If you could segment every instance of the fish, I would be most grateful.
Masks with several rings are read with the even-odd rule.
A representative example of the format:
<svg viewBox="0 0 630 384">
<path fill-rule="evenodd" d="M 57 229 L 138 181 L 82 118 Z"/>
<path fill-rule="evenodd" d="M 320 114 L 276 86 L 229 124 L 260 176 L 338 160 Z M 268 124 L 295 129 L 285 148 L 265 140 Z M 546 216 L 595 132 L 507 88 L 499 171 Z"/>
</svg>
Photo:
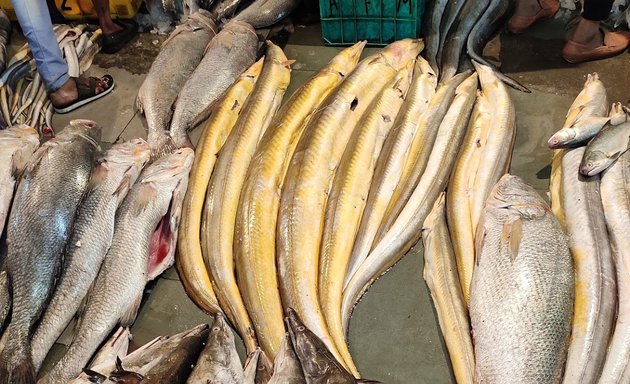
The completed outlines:
<svg viewBox="0 0 630 384">
<path fill-rule="evenodd" d="M 35 368 L 38 371 L 50 349 L 80 308 L 81 302 L 87 294 L 98 273 L 102 262 L 111 244 L 114 228 L 116 210 L 138 177 L 143 167 L 149 160 L 151 152 L 149 145 L 143 139 L 135 139 L 124 143 L 116 144 L 99 157 L 91 175 L 88 191 L 77 212 L 68 244 L 64 253 L 64 267 L 48 305 L 33 334 L 31 342 L 31 351 Z"/>
<path fill-rule="evenodd" d="M 573 125 L 581 119 L 585 117 L 594 116 L 598 116 L 602 117 L 608 115 L 608 108 L 607 93 L 604 85 L 599 78 L 599 74 L 595 72 L 587 75 L 587 79 L 582 89 L 570 107 L 567 113 L 563 128 L 569 127 Z"/>
<path fill-rule="evenodd" d="M 466 1 L 459 14 L 452 26 L 444 43 L 442 51 L 441 61 L 440 82 L 446 82 L 456 74 L 460 63 L 460 58 L 463 54 L 470 33 L 474 26 L 490 4 L 490 0 L 478 0 L 476 1 Z"/>
<path fill-rule="evenodd" d="M 562 162 L 562 158 L 564 155 L 564 150 L 560 149 L 558 150 L 554 150 L 551 165 L 550 184 L 549 186 L 551 207 L 552 211 L 560 223 L 562 228 L 566 231 L 566 222 L 564 210 L 562 203 Z"/>
<path fill-rule="evenodd" d="M 84 369 L 82 373 L 74 379 L 68 382 L 71 384 L 87 384 L 101 381 L 105 382 L 112 371 L 116 366 L 116 359 L 120 360 L 126 356 L 128 351 L 129 343 L 132 337 L 128 327 L 120 327 L 99 350 L 90 363 L 90 367 Z"/>
<path fill-rule="evenodd" d="M 424 54 L 436 77 L 439 75 L 439 66 L 437 60 L 437 56 L 440 43 L 440 26 L 443 15 L 448 3 L 448 0 L 430 0 L 427 5 L 427 16 L 423 22 L 423 34 L 425 42 L 425 49 Z"/>
<path fill-rule="evenodd" d="M 617 102 L 612 104 L 609 114 L 609 121 L 611 125 L 618 125 L 622 123 L 627 121 L 628 117 L 625 111 L 623 106 L 621 102 Z"/>
<path fill-rule="evenodd" d="M 487 42 L 495 31 L 503 24 L 505 20 L 511 13 L 512 2 L 508 0 L 491 0 L 487 8 L 476 23 L 468 35 L 466 42 L 466 52 L 471 59 L 477 62 L 493 69 L 497 77 L 507 85 L 517 90 L 527 93 L 532 93 L 529 89 L 510 77 L 504 74 L 497 68 L 483 57 L 483 50 Z"/>
<path fill-rule="evenodd" d="M 440 24 L 439 25 L 439 41 L 438 50 L 436 56 L 437 65 L 440 67 L 439 72 L 441 76 L 443 56 L 443 50 L 451 29 L 455 23 L 462 9 L 466 3 L 466 0 L 449 0 L 444 9 Z"/>
<path fill-rule="evenodd" d="M 2 334 L 4 324 L 10 312 L 12 303 L 11 295 L 8 278 L 6 270 L 2 270 L 0 273 L 0 334 Z"/>
<path fill-rule="evenodd" d="M 3 72 L 5 70 L 7 61 L 7 46 L 9 45 L 12 29 L 12 25 L 10 20 L 4 10 L 0 10 L 0 72 Z"/>
<path fill-rule="evenodd" d="M 351 384 L 368 381 L 356 380 L 332 354 L 320 338 L 309 329 L 302 321 L 298 314 L 293 309 L 288 308 L 286 321 L 294 350 L 302 368 L 306 383 L 319 384 L 331 383 L 346 384 Z"/>
<path fill-rule="evenodd" d="M 630 314 L 630 308 L 627 301 L 622 299 L 627 297 L 630 292 L 630 252 L 630 243 L 627 236 L 627 232 L 630 227 L 630 202 L 627 191 L 630 190 L 630 153 L 626 152 L 608 169 L 601 175 L 601 196 L 602 204 L 612 250 L 616 273 L 618 304 L 616 321 L 603 368 L 598 382 L 602 384 L 622 383 L 630 381 L 630 368 L 628 364 L 630 357 L 630 330 L 628 318 Z"/>
<path fill-rule="evenodd" d="M 86 299 L 85 307 L 76 325 L 74 338 L 65 354 L 52 369 L 40 380 L 40 384 L 55 383 L 67 381 L 77 376 L 104 339 L 116 325 L 129 326 L 133 323 L 142 298 L 144 288 L 149 278 L 160 265 L 150 256 L 155 252 L 151 247 L 162 246 L 151 241 L 156 232 L 160 232 L 167 228 L 171 218 L 171 206 L 182 191 L 186 189 L 188 173 L 192 164 L 194 153 L 190 148 L 182 148 L 160 158 L 145 168 L 119 207 L 116 216 L 112 244 L 105 257 L 98 275 Z"/>
<path fill-rule="evenodd" d="M 207 268 L 220 305 L 226 315 L 244 341 L 248 353 L 252 353 L 256 348 L 257 344 L 255 332 L 238 287 L 235 274 L 234 244 L 240 240 L 234 237 L 237 211 L 240 196 L 249 165 L 261 137 L 269 126 L 281 103 L 282 99 L 290 81 L 290 64 L 281 48 L 268 41 L 266 53 L 261 74 L 254 89 L 242 111 L 230 135 L 223 146 L 208 186 L 205 205 L 202 218 L 202 249 Z"/>
<path fill-rule="evenodd" d="M 427 62 L 418 57 L 414 70 L 412 82 L 391 130 L 384 143 L 376 167 L 359 227 L 353 247 L 344 282 L 344 288 L 369 253 L 387 208 L 402 175 L 404 164 L 411 145 L 419 127 L 420 118 L 428 108 L 429 103 L 434 96 L 437 83 L 437 78 Z"/>
<path fill-rule="evenodd" d="M 170 127 L 170 135 L 177 147 L 192 146 L 186 132 L 194 128 L 193 121 L 205 110 L 219 99 L 241 74 L 255 62 L 258 46 L 258 38 L 251 26 L 241 22 L 229 22 L 221 30 L 209 43 L 205 50 L 203 58 L 183 86 L 177 98 Z M 200 120 L 204 120 L 210 115 L 206 114 Z"/>
<path fill-rule="evenodd" d="M 580 119 L 575 123 L 568 127 L 562 129 L 552 135 L 548 141 L 548 145 L 550 149 L 565 148 L 584 144 L 599 133 L 604 126 L 611 120 L 609 116 L 600 117 L 598 116 L 588 116 Z"/>
<path fill-rule="evenodd" d="M 196 148 L 196 154 L 190 174 L 188 187 L 183 203 L 182 214 L 178 236 L 178 255 L 176 259 L 176 264 L 180 279 L 188 295 L 201 309 L 212 314 L 217 314 L 221 311 L 203 259 L 200 241 L 201 221 L 203 206 L 209 181 L 216 163 L 217 155 L 234 126 L 241 111 L 247 99 L 253 90 L 262 68 L 262 58 L 243 73 L 235 83 L 230 88 L 208 121 Z"/>
<path fill-rule="evenodd" d="M 448 184 L 446 202 L 447 207 L 446 211 L 449 231 L 456 260 L 459 280 L 465 304 L 468 308 L 470 292 L 470 284 L 473 272 L 475 255 L 474 242 L 474 234 L 478 223 L 472 221 L 472 208 L 471 203 L 475 177 L 480 167 L 480 160 L 486 146 L 494 106 L 488 96 L 482 92 L 478 92 L 468 129 L 462 148 L 458 154 L 456 162 Z"/>
<path fill-rule="evenodd" d="M 625 122 L 618 125 L 607 125 L 587 144 L 580 166 L 580 173 L 586 176 L 593 176 L 598 174 L 606 169 L 620 156 L 628 150 L 630 143 L 630 122 Z"/>
<path fill-rule="evenodd" d="M 600 176 L 585 177 L 578 172 L 580 161 L 584 153 L 584 147 L 566 150 L 562 160 L 562 205 L 564 209 L 569 244 L 575 267 L 575 300 L 572 330 L 563 384 L 594 382 L 599 378 L 606 356 L 609 339 L 613 329 L 615 312 L 617 307 L 617 294 L 614 267 L 600 195 Z"/>
<path fill-rule="evenodd" d="M 343 50 L 299 88 L 280 109 L 263 136 L 252 158 L 242 190 L 236 218 L 235 238 L 240 240 L 234 244 L 235 263 L 237 280 L 240 291 L 256 332 L 258 341 L 266 356 L 273 361 L 278 353 L 285 333 L 282 304 L 278 285 L 275 255 L 276 228 L 281 190 L 289 162 L 305 127 L 322 102 L 356 66 L 366 42 L 364 41 Z"/>
<path fill-rule="evenodd" d="M 331 183 L 345 148 L 356 125 L 372 101 L 386 84 L 420 52 L 423 47 L 421 40 L 404 39 L 391 44 L 360 62 L 355 69 L 326 99 L 311 119 L 298 144 L 290 163 L 281 194 L 277 231 L 277 264 L 283 308 L 293 307 L 309 327 L 325 344 L 337 359 L 343 362 L 327 329 L 317 296 L 318 286 L 318 260 L 323 229 L 326 202 Z M 355 369 L 353 374 L 359 375 Z"/>
<path fill-rule="evenodd" d="M 505 174 L 495 186 L 484 209 L 475 244 L 477 254 L 471 287 L 470 314 L 476 363 L 476 383 L 561 383 L 570 334 L 573 311 L 574 284 L 573 267 L 568 240 L 548 206 L 532 187 L 516 176 Z"/>
<path fill-rule="evenodd" d="M 474 182 L 472 186 L 471 215 L 474 234 L 478 225 L 482 210 L 493 187 L 503 175 L 509 171 L 511 161 L 512 151 L 516 137 L 516 117 L 514 104 L 505 85 L 496 76 L 495 72 L 489 67 L 473 62 L 479 77 L 483 94 L 489 101 L 489 107 L 492 112 L 489 124 L 492 129 L 487 129 L 487 137 L 485 141 L 485 147 L 479 159 L 479 171 L 475 172 Z"/>
<path fill-rule="evenodd" d="M 291 339 L 289 333 L 287 333 L 283 340 L 274 362 L 274 372 L 268 384 L 307 384 L 303 374 L 300 362 L 297 357 L 292 345 Z"/>
<path fill-rule="evenodd" d="M 438 87 L 435 93 L 420 118 L 403 167 L 399 183 L 396 185 L 376 235 L 373 241 L 372 249 L 380 241 L 396 219 L 404 207 L 407 201 L 413 192 L 426 168 L 428 160 L 438 133 L 439 128 L 455 96 L 457 87 L 468 77 L 470 73 L 463 73 L 454 77 L 449 81 Z"/>
<path fill-rule="evenodd" d="M 343 331 L 341 309 L 344 281 L 355 238 L 357 233 L 376 164 L 385 139 L 393 125 L 408 89 L 414 63 L 410 62 L 408 68 L 401 69 L 396 76 L 373 101 L 353 132 L 345 149 L 334 177 L 327 203 L 319 259 L 318 295 L 321 308 L 329 332 L 344 361 L 350 366 L 354 365 Z"/>
<path fill-rule="evenodd" d="M 214 3 L 213 7 L 211 9 L 211 13 L 214 20 L 219 20 L 228 19 L 232 18 L 242 0 L 220 0 Z"/>
<path fill-rule="evenodd" d="M 243 384 L 255 384 L 256 380 L 257 369 L 260 363 L 261 354 L 262 352 L 260 348 L 256 348 L 256 350 L 248 355 L 244 367 L 244 377 Z"/>
<path fill-rule="evenodd" d="M 17 181 L 35 151 L 39 146 L 39 135 L 35 129 L 25 125 L 19 125 L 0 131 L 0 234 L 3 233 L 5 224 L 7 220 Z"/>
<path fill-rule="evenodd" d="M 456 261 L 446 221 L 446 214 L 445 193 L 441 193 L 423 224 L 422 234 L 424 249 L 424 269 L 423 276 L 429 289 L 437 314 L 442 333 L 449 355 L 455 378 L 458 384 L 474 383 L 475 363 L 467 306 L 463 296 L 459 280 Z"/>
<path fill-rule="evenodd" d="M 445 188 L 452 168 L 455 162 L 455 157 L 464 137 L 475 99 L 478 82 L 477 73 L 472 73 L 457 87 L 455 97 L 439 128 L 435 142 L 427 163 L 426 169 L 413 193 L 397 219 L 386 234 L 374 247 L 369 255 L 344 289 L 342 305 L 342 325 L 347 330 L 352 309 L 363 294 L 375 280 L 393 266 L 420 238 L 422 225 L 439 195 Z"/>
<path fill-rule="evenodd" d="M 255 29 L 270 27 L 283 19 L 292 13 L 300 3 L 300 0 L 256 0 L 246 8 L 239 12 L 233 19 L 251 24 Z"/>
<path fill-rule="evenodd" d="M 182 88 L 202 59 L 206 47 L 215 34 L 216 28 L 208 12 L 202 10 L 191 15 L 170 34 L 160 50 L 138 92 L 136 107 L 146 117 L 148 128 L 148 141 L 155 153 L 154 159 L 172 150 L 175 146 L 169 134 L 169 129 L 174 105 Z"/>
<path fill-rule="evenodd" d="M 95 122 L 88 120 L 73 120 L 53 139 L 42 145 L 31 157 L 19 181 L 7 226 L 7 236 L 8 252 L 5 265 L 11 287 L 13 306 L 11 319 L 6 330 L 7 342 L 0 356 L 0 383 L 22 384 L 35 382 L 35 372 L 30 351 L 31 329 L 43 311 L 51 294 L 62 263 L 62 253 L 70 234 L 77 207 L 87 189 L 92 166 L 98 151 L 101 129 Z"/>
<path fill-rule="evenodd" d="M 215 318 L 207 338 L 206 344 L 198 359 L 192 372 L 186 383 L 192 384 L 203 383 L 240 384 L 244 382 L 244 375 L 240 360 L 235 347 L 234 337 L 222 314 L 218 313 Z"/>
</svg>

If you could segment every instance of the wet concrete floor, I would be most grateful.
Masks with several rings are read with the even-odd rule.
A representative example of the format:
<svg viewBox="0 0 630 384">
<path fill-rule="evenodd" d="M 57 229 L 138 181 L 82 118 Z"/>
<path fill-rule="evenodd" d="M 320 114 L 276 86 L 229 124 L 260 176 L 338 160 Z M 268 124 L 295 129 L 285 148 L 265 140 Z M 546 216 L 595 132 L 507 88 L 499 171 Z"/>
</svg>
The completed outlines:
<svg viewBox="0 0 630 384">
<path fill-rule="evenodd" d="M 560 21 L 550 21 L 521 36 L 502 33 L 488 44 L 485 54 L 501 63 L 504 72 L 514 77 L 532 90 L 531 94 L 511 92 L 516 106 L 518 131 L 513 157 L 511 172 L 522 177 L 544 195 L 548 188 L 550 152 L 546 147 L 547 138 L 562 125 L 567 109 L 583 85 L 587 73 L 597 71 L 608 90 L 609 100 L 627 103 L 630 98 L 630 55 L 626 53 L 613 59 L 579 65 L 567 65 L 560 57 L 565 31 Z M 453 383 L 446 350 L 440 335 L 435 313 L 422 274 L 423 267 L 422 246 L 420 242 L 390 271 L 377 281 L 357 307 L 350 325 L 350 348 L 357 364 L 364 377 L 387 383 Z M 134 109 L 136 93 L 164 37 L 147 34 L 142 36 L 117 56 L 98 55 L 91 70 L 92 74 L 111 73 L 118 82 L 112 95 L 67 115 L 56 115 L 53 120 L 56 129 L 61 129 L 69 119 L 87 118 L 95 120 L 104 127 L 104 145 L 137 137 L 146 137 L 146 123 Z M 175 270 L 169 269 L 157 282 L 150 285 L 138 318 L 132 329 L 134 345 L 141 345 L 159 335 L 172 334 L 212 320 L 186 297 Z M 286 57 L 295 59 L 289 95 L 341 48 L 323 46 L 318 26 L 298 27 L 285 46 Z M 56 348 L 59 353 L 70 340 L 69 332 L 61 338 Z M 198 129 L 192 136 L 195 142 L 200 133 Z M 238 342 L 239 351 L 243 353 L 242 344 Z"/>
</svg>

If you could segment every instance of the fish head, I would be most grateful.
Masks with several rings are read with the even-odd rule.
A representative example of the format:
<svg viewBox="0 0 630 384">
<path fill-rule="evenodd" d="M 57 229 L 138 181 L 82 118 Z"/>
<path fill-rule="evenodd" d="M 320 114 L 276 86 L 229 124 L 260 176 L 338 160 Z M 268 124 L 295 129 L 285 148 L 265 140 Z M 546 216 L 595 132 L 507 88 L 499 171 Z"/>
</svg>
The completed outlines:
<svg viewBox="0 0 630 384">
<path fill-rule="evenodd" d="M 586 153 L 580 165 L 580 174 L 587 176 L 592 176 L 597 174 L 603 171 L 609 164 L 609 159 L 608 155 L 601 151 L 590 151 Z"/>
<path fill-rule="evenodd" d="M 102 128 L 95 122 L 91 120 L 81 119 L 76 119 L 69 122 L 69 124 L 60 132 L 55 136 L 54 140 L 59 141 L 68 141 L 73 140 L 77 137 L 83 138 L 96 146 L 101 139 Z"/>
<path fill-rule="evenodd" d="M 114 164 L 123 167 L 133 169 L 133 181 L 135 181 L 143 167 L 147 164 L 151 156 L 151 149 L 148 143 L 144 140 L 140 138 L 136 138 L 120 144 L 116 144 L 106 151 L 104 158 L 110 165 Z"/>
<path fill-rule="evenodd" d="M 497 209 L 498 214 L 513 216 L 515 213 L 521 216 L 529 218 L 539 217 L 550 211 L 548 204 L 543 200 L 533 187 L 523 181 L 520 177 L 508 174 L 505 174 L 497 183 L 493 189 L 486 203 L 486 207 L 490 209 Z"/>
<path fill-rule="evenodd" d="M 359 60 L 367 41 L 360 41 L 352 46 L 347 48 L 343 50 L 331 60 L 327 66 L 329 71 L 330 72 L 340 74 L 344 78 L 354 69 Z"/>
<path fill-rule="evenodd" d="M 393 68 L 398 71 L 407 65 L 411 61 L 415 59 L 424 47 L 424 41 L 421 39 L 412 39 L 406 38 L 392 43 L 382 49 L 380 53 L 387 63 Z"/>
<path fill-rule="evenodd" d="M 574 138 L 575 138 L 576 134 L 575 130 L 570 128 L 563 128 L 552 135 L 548 141 L 548 147 L 551 149 L 555 149 L 560 148 L 571 143 Z"/>
<path fill-rule="evenodd" d="M 226 346 L 232 345 L 234 342 L 234 338 L 233 334 L 228 325 L 223 314 L 221 313 L 217 313 L 214 318 L 208 339 L 208 343 L 214 343 L 215 345 Z"/>
<path fill-rule="evenodd" d="M 125 370 L 119 357 L 116 357 L 116 369 L 110 374 L 109 378 L 112 382 L 120 384 L 138 384 L 143 381 L 144 377 L 140 374 L 135 372 Z"/>
<path fill-rule="evenodd" d="M 418 75 L 423 74 L 437 78 L 435 71 L 431 66 L 428 61 L 421 56 L 418 56 L 416 60 L 415 67 L 415 71 L 417 71 Z"/>
</svg>

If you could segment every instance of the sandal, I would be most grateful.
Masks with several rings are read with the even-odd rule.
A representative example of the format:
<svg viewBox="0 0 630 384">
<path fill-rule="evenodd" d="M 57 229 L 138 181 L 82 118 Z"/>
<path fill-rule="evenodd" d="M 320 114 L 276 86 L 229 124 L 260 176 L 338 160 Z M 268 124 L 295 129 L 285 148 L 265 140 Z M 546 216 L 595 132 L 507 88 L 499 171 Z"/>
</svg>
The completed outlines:
<svg viewBox="0 0 630 384">
<path fill-rule="evenodd" d="M 87 78 L 89 83 L 85 83 L 85 78 L 81 78 L 71 77 L 70 79 L 74 81 L 76 85 L 78 93 L 78 98 L 70 104 L 62 107 L 54 107 L 55 112 L 61 114 L 65 114 L 102 97 L 108 94 L 113 90 L 115 83 L 111 75 L 106 75 L 101 78 L 91 77 Z M 97 93 L 98 82 L 103 82 L 104 88 L 102 85 L 103 90 Z"/>
<path fill-rule="evenodd" d="M 630 44 L 630 33 L 626 32 L 606 32 L 600 29 L 603 36 L 603 44 L 593 49 L 587 48 L 584 44 L 576 42 L 572 40 L 567 41 L 563 49 L 562 56 L 564 60 L 572 64 L 603 59 L 612 57 L 622 53 L 627 49 Z"/>
<path fill-rule="evenodd" d="M 507 24 L 507 29 L 514 34 L 519 34 L 524 32 L 539 21 L 549 19 L 555 16 L 560 8 L 560 2 L 555 0 L 539 0 L 538 2 L 541 9 L 534 15 L 528 16 L 513 15 L 509 20 Z"/>
<path fill-rule="evenodd" d="M 103 34 L 102 41 L 102 52 L 109 54 L 117 53 L 121 49 L 137 35 L 138 25 L 132 20 L 126 21 L 116 20 L 114 22 L 122 27 L 122 30 L 109 34 Z"/>
</svg>

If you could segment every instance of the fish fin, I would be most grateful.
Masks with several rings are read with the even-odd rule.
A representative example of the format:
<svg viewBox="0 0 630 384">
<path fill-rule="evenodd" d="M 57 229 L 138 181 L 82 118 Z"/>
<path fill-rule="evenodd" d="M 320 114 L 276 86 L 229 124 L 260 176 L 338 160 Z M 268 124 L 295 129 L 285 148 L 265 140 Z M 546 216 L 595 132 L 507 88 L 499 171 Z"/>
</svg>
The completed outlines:
<svg viewBox="0 0 630 384">
<path fill-rule="evenodd" d="M 475 265 L 479 267 L 480 260 L 480 256 L 484 245 L 485 239 L 487 234 L 485 229 L 482 224 L 482 219 L 480 219 L 475 239 Z"/>
<path fill-rule="evenodd" d="M 109 172 L 107 165 L 106 160 L 103 160 L 93 169 L 86 191 L 85 195 L 96 189 L 105 182 Z"/>
<path fill-rule="evenodd" d="M 136 318 L 143 296 L 143 292 L 141 292 L 129 305 L 122 315 L 119 322 L 120 326 L 125 327 L 130 327 L 134 322 Z"/>
<path fill-rule="evenodd" d="M 144 110 L 141 98 L 140 99 L 139 94 L 136 98 L 136 104 L 135 102 L 136 110 L 139 112 L 144 115 Z"/>
<path fill-rule="evenodd" d="M 83 371 L 88 377 L 88 380 L 92 383 L 100 384 L 106 381 L 107 377 L 97 372 L 87 368 L 84 368 Z"/>
<path fill-rule="evenodd" d="M 123 177 L 122 181 L 118 187 L 113 193 L 114 196 L 118 197 L 122 195 L 126 195 L 129 190 L 131 186 L 131 175 L 127 173 L 123 176 Z M 128 168 L 131 169 L 131 167 Z"/>
<path fill-rule="evenodd" d="M 286 60 L 281 63 L 285 68 L 290 69 L 291 69 L 291 66 L 298 60 Z"/>
<path fill-rule="evenodd" d="M 145 185 L 141 187 L 143 188 L 143 193 L 140 193 L 135 205 L 134 210 L 135 215 L 139 215 L 144 212 L 148 205 L 157 198 L 157 190 L 153 186 L 149 185 Z"/>
<path fill-rule="evenodd" d="M 513 221 L 509 223 L 505 223 L 503 226 L 501 236 L 501 242 L 506 248 L 510 256 L 510 260 L 514 261 L 518 255 L 521 239 L 522 241 L 522 221 L 519 217 Z"/>
</svg>

